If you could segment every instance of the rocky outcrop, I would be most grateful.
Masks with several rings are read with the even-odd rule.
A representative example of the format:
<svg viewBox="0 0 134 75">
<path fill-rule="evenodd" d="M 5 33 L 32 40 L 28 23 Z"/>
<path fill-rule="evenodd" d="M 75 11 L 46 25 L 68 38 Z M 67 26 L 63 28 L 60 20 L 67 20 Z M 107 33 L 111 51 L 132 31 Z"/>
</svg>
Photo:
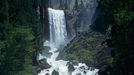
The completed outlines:
<svg viewBox="0 0 134 75">
<path fill-rule="evenodd" d="M 92 24 L 94 18 L 93 17 L 94 14 L 96 10 L 97 4 L 98 6 L 97 0 L 49 0 L 49 7 L 57 9 L 63 9 L 65 11 L 66 17 L 67 27 L 69 38 L 73 37 L 74 36 L 79 32 L 82 32 L 88 30 L 90 25 Z"/>
<path fill-rule="evenodd" d="M 111 56 L 111 49 L 113 48 L 108 47 L 106 43 L 105 42 L 106 39 L 109 38 L 109 36 L 108 38 L 109 33 L 103 34 L 99 32 L 94 31 L 91 29 L 87 30 L 89 31 L 83 32 L 81 33 L 76 36 L 64 49 L 60 54 L 59 57 L 59 59 L 70 60 L 78 60 L 80 62 L 86 63 L 88 66 L 97 68 L 101 68 L 102 66 L 107 64 L 111 62 L 112 61 Z M 109 31 L 108 29 L 107 32 Z"/>
<path fill-rule="evenodd" d="M 36 72 L 37 74 L 40 73 L 41 70 L 46 69 L 51 67 L 47 62 L 45 58 L 44 59 L 38 60 L 38 66 L 36 67 L 34 75 L 35 74 L 36 75 Z"/>
</svg>

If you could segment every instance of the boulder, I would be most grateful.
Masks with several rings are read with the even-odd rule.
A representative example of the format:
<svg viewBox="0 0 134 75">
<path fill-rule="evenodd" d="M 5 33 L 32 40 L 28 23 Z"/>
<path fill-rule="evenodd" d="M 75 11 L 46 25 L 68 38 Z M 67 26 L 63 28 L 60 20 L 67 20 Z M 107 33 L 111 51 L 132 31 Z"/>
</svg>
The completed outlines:
<svg viewBox="0 0 134 75">
<path fill-rule="evenodd" d="M 82 72 L 85 74 L 88 72 L 84 71 Z"/>
<path fill-rule="evenodd" d="M 76 75 L 81 75 L 81 73 L 77 73 Z"/>
<path fill-rule="evenodd" d="M 68 70 L 71 72 L 75 70 L 74 65 L 70 63 L 67 63 L 68 67 Z"/>
<path fill-rule="evenodd" d="M 52 73 L 52 75 L 59 75 L 59 72 L 58 72 L 54 70 Z"/>
</svg>

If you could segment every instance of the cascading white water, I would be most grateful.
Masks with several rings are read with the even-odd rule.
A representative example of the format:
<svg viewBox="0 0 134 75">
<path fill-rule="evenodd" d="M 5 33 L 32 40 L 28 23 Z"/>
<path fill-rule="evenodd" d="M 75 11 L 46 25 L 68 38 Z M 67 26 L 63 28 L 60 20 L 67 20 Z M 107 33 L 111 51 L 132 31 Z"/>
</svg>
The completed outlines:
<svg viewBox="0 0 134 75">
<path fill-rule="evenodd" d="M 84 63 L 78 63 L 78 65 L 74 65 L 72 66 L 76 69 L 72 72 L 69 72 L 68 65 L 67 65 L 69 61 L 60 60 L 56 60 L 57 56 L 58 56 L 59 52 L 57 51 L 62 44 L 64 46 L 66 44 L 67 36 L 66 26 L 65 19 L 64 11 L 62 10 L 57 10 L 49 8 L 48 7 L 49 15 L 49 20 L 50 36 L 50 41 L 46 41 L 44 44 L 44 46 L 46 46 L 50 47 L 49 53 L 52 53 L 51 57 L 48 57 L 44 55 L 40 54 L 39 53 L 39 58 L 38 58 L 39 60 L 43 58 L 47 59 L 47 62 L 50 66 L 51 64 L 51 67 L 47 69 L 42 70 L 38 75 L 55 75 L 51 73 L 54 71 L 54 70 L 58 72 L 59 74 L 60 75 L 79 75 L 77 74 L 84 75 L 96 75 L 96 74 L 98 70 L 96 69 L 91 71 Z"/>
<path fill-rule="evenodd" d="M 56 10 L 49 8 L 48 7 L 49 13 L 49 18 L 50 32 L 50 42 L 54 44 L 54 45 L 58 47 L 59 46 L 64 43 L 67 37 L 66 24 L 65 20 L 64 11 L 60 10 Z"/>
</svg>

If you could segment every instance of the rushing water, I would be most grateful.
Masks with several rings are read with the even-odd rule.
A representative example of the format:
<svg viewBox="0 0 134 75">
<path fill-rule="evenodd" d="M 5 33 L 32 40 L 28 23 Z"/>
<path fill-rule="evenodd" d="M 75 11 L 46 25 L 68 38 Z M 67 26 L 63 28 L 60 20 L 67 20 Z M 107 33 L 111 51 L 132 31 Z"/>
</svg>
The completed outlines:
<svg viewBox="0 0 134 75">
<path fill-rule="evenodd" d="M 49 22 L 50 36 L 50 40 L 45 42 L 44 41 L 44 46 L 50 47 L 49 53 L 51 53 L 53 54 L 49 57 L 48 57 L 44 55 L 39 54 L 39 60 L 43 58 L 46 58 L 47 60 L 47 62 L 50 66 L 51 64 L 51 67 L 47 69 L 42 70 L 38 75 L 47 75 L 45 74 L 53 75 L 55 75 L 51 73 L 54 71 L 54 70 L 58 72 L 59 74 L 60 75 L 97 75 L 97 71 L 99 70 L 95 69 L 91 71 L 89 67 L 88 67 L 83 63 L 78 63 L 78 65 L 73 65 L 73 66 L 75 70 L 72 73 L 68 68 L 69 65 L 67 65 L 69 61 L 60 60 L 56 60 L 57 56 L 58 56 L 59 52 L 57 51 L 60 47 L 65 45 L 67 41 L 67 33 L 66 28 L 65 15 L 63 10 L 57 10 L 49 8 L 48 7 L 49 15 Z"/>
<path fill-rule="evenodd" d="M 66 23 L 65 25 L 66 21 L 65 23 L 64 11 L 60 10 L 56 10 L 49 8 L 48 7 L 49 13 L 49 19 L 50 33 L 50 43 L 55 45 L 56 47 L 60 46 L 60 45 L 65 43 L 66 42 L 67 34 L 66 27 Z"/>
</svg>

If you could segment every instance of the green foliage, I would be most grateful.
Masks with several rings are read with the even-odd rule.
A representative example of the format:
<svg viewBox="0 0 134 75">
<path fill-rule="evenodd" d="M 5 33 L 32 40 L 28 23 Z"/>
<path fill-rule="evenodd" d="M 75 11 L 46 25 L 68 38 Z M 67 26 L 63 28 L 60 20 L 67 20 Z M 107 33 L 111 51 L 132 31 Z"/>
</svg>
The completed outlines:
<svg viewBox="0 0 134 75">
<path fill-rule="evenodd" d="M 112 28 L 111 37 L 113 38 L 111 38 L 113 46 L 114 49 L 112 54 L 113 56 L 113 66 L 114 72 L 113 70 L 113 75 L 133 75 L 134 73 L 132 70 L 132 66 L 134 66 L 132 62 L 134 61 L 131 59 L 130 58 L 130 55 L 134 56 L 133 55 L 133 48 L 129 47 L 132 45 L 129 40 L 132 40 L 133 38 L 133 32 L 132 34 L 133 28 L 129 28 L 134 26 L 131 25 L 133 25 L 134 17 L 134 12 L 133 7 L 134 7 L 133 3 L 134 5 L 134 0 L 101 0 L 100 4 L 101 4 L 103 11 L 108 13 L 109 10 L 109 12 L 111 17 L 106 17 L 106 15 L 104 16 L 106 20 L 108 19 L 112 21 L 108 23 L 108 25 L 112 25 L 113 26 Z M 130 35 L 131 37 L 131 38 L 129 37 Z M 130 32 L 131 29 L 131 34 Z M 134 57 L 131 57 L 132 58 Z"/>
<path fill-rule="evenodd" d="M 121 10 L 123 11 L 120 11 L 114 14 L 114 18 L 117 24 L 119 25 L 123 25 L 127 24 L 128 26 L 128 24 L 132 19 L 133 21 L 134 16 L 134 13 L 133 12 L 129 12 L 125 10 Z"/>
<path fill-rule="evenodd" d="M 36 56 L 37 50 L 39 50 L 42 48 L 42 44 L 43 40 L 42 37 L 43 29 L 42 31 L 42 26 L 39 21 L 37 14 L 36 16 L 36 11 L 34 7 L 32 6 L 36 3 L 33 2 L 36 0 L 0 0 L 0 75 L 31 75 L 32 73 L 33 68 L 34 68 L 33 56 Z"/>
<path fill-rule="evenodd" d="M 76 60 L 80 62 L 87 63 L 85 64 L 93 63 L 93 53 L 92 55 L 91 51 L 83 49 L 79 49 L 78 52 L 74 53 L 76 52 L 70 53 L 72 54 L 68 53 L 65 53 L 64 58 L 64 59 L 69 60 Z"/>
<path fill-rule="evenodd" d="M 90 34 L 90 32 L 84 32 L 82 33 L 73 39 L 70 43 L 71 44 L 66 45 L 68 46 L 64 48 L 64 52 L 62 53 L 61 54 L 62 57 L 63 55 L 62 59 L 67 60 L 77 60 L 77 61 L 85 63 L 89 66 L 94 66 L 92 65 L 96 66 L 93 64 L 97 64 L 97 62 L 96 55 L 95 55 L 97 52 L 94 47 L 95 45 L 99 45 L 98 44 L 95 39 L 96 38 L 92 38 L 95 37 L 100 33 L 92 33 L 95 35 Z M 91 36 L 88 35 L 93 35 Z"/>
<path fill-rule="evenodd" d="M 77 51 L 79 52 L 76 54 L 80 62 L 81 61 L 87 63 L 89 63 L 89 61 L 93 63 L 91 60 L 92 58 L 93 60 L 93 53 L 91 53 L 91 51 L 83 49 L 79 50 L 81 51 Z"/>
<path fill-rule="evenodd" d="M 10 31 L 9 34 L 8 36 L 7 34 L 7 39 L 5 43 L 6 45 L 6 49 L 2 49 L 4 50 L 0 53 L 3 55 L 4 55 L 2 60 L 1 58 L 1 63 L 5 64 L 4 65 L 0 65 L 1 67 L 1 71 L 5 72 L 4 73 L 4 75 L 10 74 L 9 75 L 13 73 L 11 72 L 16 72 L 23 69 L 23 64 L 25 63 L 25 59 L 29 57 L 30 57 L 31 60 L 32 58 L 31 59 L 32 53 L 35 49 L 33 49 L 33 45 L 31 41 L 35 38 L 34 37 L 31 32 L 32 32 L 31 29 L 24 27 L 24 28 L 22 27 L 20 28 L 12 28 L 14 29 Z"/>
</svg>

